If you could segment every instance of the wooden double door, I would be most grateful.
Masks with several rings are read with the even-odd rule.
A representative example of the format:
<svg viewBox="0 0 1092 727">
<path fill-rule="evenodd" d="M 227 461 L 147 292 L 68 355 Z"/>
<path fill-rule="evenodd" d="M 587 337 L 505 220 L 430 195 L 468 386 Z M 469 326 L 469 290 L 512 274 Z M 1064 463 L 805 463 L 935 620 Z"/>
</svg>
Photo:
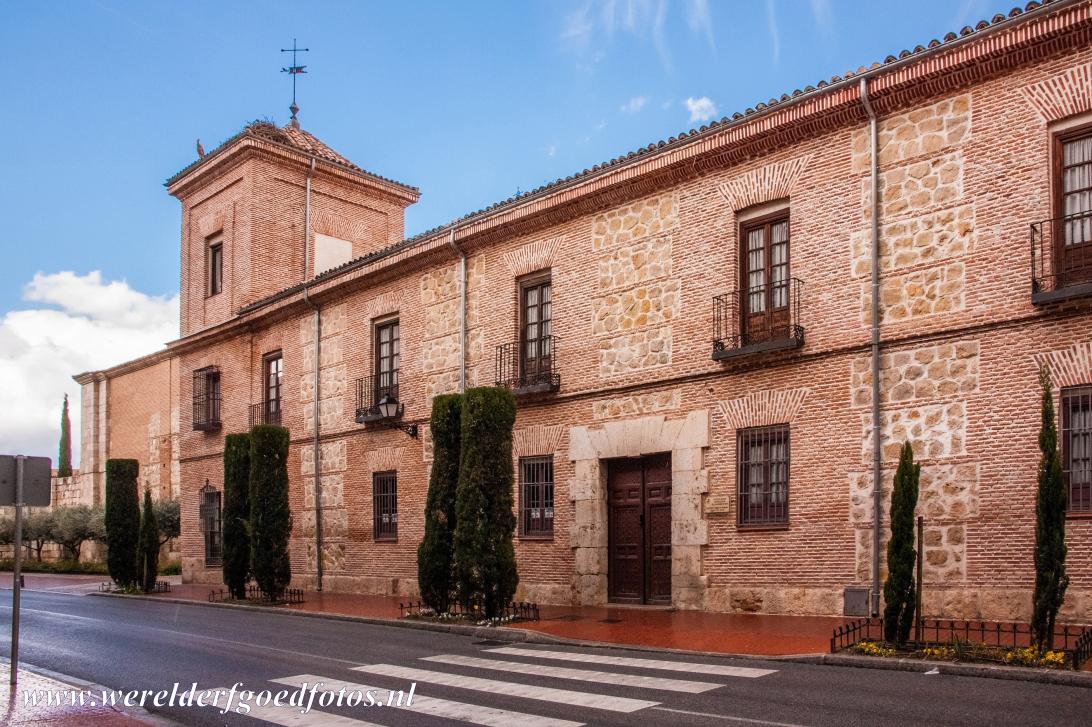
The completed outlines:
<svg viewBox="0 0 1092 727">
<path fill-rule="evenodd" d="M 671 461 L 668 453 L 639 458 L 608 460 L 609 559 L 608 568 L 608 595 L 610 601 L 643 604 L 671 604 Z"/>
</svg>

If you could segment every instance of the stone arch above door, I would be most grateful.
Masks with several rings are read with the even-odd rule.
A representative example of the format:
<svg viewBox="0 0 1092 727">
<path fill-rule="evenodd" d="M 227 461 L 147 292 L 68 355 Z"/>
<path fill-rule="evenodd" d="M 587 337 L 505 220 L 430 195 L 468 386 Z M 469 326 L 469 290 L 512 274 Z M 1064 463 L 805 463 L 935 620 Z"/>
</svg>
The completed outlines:
<svg viewBox="0 0 1092 727">
<path fill-rule="evenodd" d="M 570 429 L 569 457 L 573 464 L 573 475 L 569 485 L 570 498 L 574 504 L 574 519 L 570 540 L 574 553 L 574 596 L 581 605 L 605 604 L 607 600 L 608 518 L 606 491 L 606 469 L 602 460 L 670 452 L 672 464 L 672 603 L 679 608 L 699 608 L 703 606 L 706 578 L 702 573 L 702 548 L 708 544 L 707 523 L 702 514 L 702 497 L 708 490 L 708 472 L 704 465 L 704 451 L 709 445 L 709 412 L 705 409 L 690 411 L 685 418 L 667 420 L 663 415 L 608 422 L 598 426 L 575 426 Z"/>
</svg>

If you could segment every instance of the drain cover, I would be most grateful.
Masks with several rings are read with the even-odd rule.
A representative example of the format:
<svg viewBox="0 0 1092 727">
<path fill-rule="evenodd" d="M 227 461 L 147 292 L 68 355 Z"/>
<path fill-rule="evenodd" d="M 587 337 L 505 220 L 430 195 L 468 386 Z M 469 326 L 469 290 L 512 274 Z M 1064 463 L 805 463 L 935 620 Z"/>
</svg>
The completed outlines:
<svg viewBox="0 0 1092 727">
<path fill-rule="evenodd" d="M 473 642 L 473 645 L 486 646 L 490 647 L 507 645 L 510 642 L 495 640 L 483 640 L 481 641 Z"/>
</svg>

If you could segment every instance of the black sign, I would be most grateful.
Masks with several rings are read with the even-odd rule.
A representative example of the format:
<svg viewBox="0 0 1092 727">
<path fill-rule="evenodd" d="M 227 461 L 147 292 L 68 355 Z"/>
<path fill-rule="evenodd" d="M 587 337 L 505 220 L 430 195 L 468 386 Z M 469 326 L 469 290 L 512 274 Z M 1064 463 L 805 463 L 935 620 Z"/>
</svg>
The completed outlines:
<svg viewBox="0 0 1092 727">
<path fill-rule="evenodd" d="M 30 506 L 49 506 L 51 499 L 51 460 L 47 457 L 25 457 L 23 471 L 23 504 Z M 12 455 L 0 455 L 0 506 L 15 506 L 17 466 L 16 457 Z"/>
</svg>

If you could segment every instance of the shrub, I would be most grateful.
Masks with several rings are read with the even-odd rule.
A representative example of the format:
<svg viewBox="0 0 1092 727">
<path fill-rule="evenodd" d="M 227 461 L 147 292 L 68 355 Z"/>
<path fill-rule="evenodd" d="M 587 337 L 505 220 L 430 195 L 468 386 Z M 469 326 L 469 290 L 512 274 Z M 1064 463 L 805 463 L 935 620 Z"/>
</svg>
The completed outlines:
<svg viewBox="0 0 1092 727">
<path fill-rule="evenodd" d="M 908 640 L 914 619 L 916 602 L 916 586 L 914 579 L 916 555 L 914 539 L 914 514 L 918 497 L 920 466 L 913 461 L 913 449 L 907 441 L 903 446 L 895 474 L 890 506 L 891 536 L 887 550 L 888 575 L 884 585 L 884 635 L 888 642 L 902 644 Z"/>
<path fill-rule="evenodd" d="M 292 522 L 288 499 L 287 459 L 289 442 L 288 430 L 280 426 L 262 425 L 252 428 L 250 435 L 249 479 L 250 497 L 251 571 L 261 591 L 271 600 L 279 600 L 291 578 L 288 545 Z"/>
<path fill-rule="evenodd" d="M 0 517 L 0 545 L 11 545 L 14 541 L 14 518 L 3 513 Z"/>
<path fill-rule="evenodd" d="M 21 570 L 30 573 L 85 574 L 103 575 L 108 573 L 106 563 L 85 563 L 68 560 L 37 562 L 33 561 L 21 563 Z M 0 571 L 10 572 L 13 567 L 13 559 L 5 558 L 0 560 Z"/>
<path fill-rule="evenodd" d="M 424 522 L 424 537 L 418 549 L 418 580 L 422 601 L 438 613 L 448 612 L 453 591 L 453 539 L 456 522 L 456 496 L 460 465 L 461 395 L 442 395 L 434 398 L 430 423 L 430 431 L 433 447 L 433 461 L 430 475 Z"/>
<path fill-rule="evenodd" d="M 37 561 L 42 561 L 42 551 L 46 543 L 53 540 L 55 523 L 53 512 L 38 509 L 25 513 L 22 524 L 22 539 L 29 555 L 31 550 L 35 551 Z"/>
<path fill-rule="evenodd" d="M 159 574 L 164 576 L 179 575 L 182 573 L 182 569 L 180 561 L 176 560 L 170 560 L 159 567 Z"/>
<path fill-rule="evenodd" d="M 1041 427 L 1039 435 L 1040 461 L 1038 469 L 1038 485 L 1036 501 L 1035 564 L 1035 586 L 1033 600 L 1032 630 L 1035 644 L 1040 655 L 1052 649 L 1055 620 L 1064 598 L 1068 583 L 1065 564 L 1067 553 L 1065 538 L 1065 524 L 1067 496 L 1063 479 L 1061 457 L 1059 452 L 1050 374 L 1045 366 L 1040 369 L 1040 384 L 1042 391 L 1041 414 Z"/>
<path fill-rule="evenodd" d="M 246 586 L 250 576 L 250 537 L 249 533 L 250 507 L 250 434 L 228 434 L 225 438 L 223 461 L 224 482 L 222 520 L 222 564 L 224 581 L 233 598 L 241 600 L 246 598 Z"/>
<path fill-rule="evenodd" d="M 139 579 L 137 558 L 140 518 L 137 490 L 138 462 L 133 459 L 110 459 L 106 464 L 105 505 L 104 524 L 108 551 L 107 558 L 108 572 L 117 585 L 123 588 L 133 586 Z"/>
<path fill-rule="evenodd" d="M 492 618 L 498 615 L 515 593 L 518 577 L 512 540 L 516 522 L 513 510 L 512 433 L 515 416 L 515 400 L 508 390 L 496 386 L 468 389 L 462 400 L 460 467 L 456 496 L 456 524 L 454 536 L 455 570 L 459 597 L 464 605 L 481 604 L 485 617 Z"/>
<path fill-rule="evenodd" d="M 145 490 L 143 512 L 141 522 L 139 561 L 142 569 L 141 578 L 141 584 L 144 592 L 148 593 L 154 591 L 158 570 L 158 557 L 160 545 L 159 538 L 159 529 L 151 497 L 150 491 Z"/>
<path fill-rule="evenodd" d="M 85 541 L 90 540 L 95 536 L 96 516 L 93 510 L 87 505 L 78 504 L 69 506 L 61 506 L 54 509 L 53 516 L 54 520 L 52 536 L 52 540 L 61 546 L 72 560 L 79 561 L 82 545 Z"/>
<path fill-rule="evenodd" d="M 153 504 L 153 508 L 158 528 L 158 541 L 160 546 L 165 545 L 173 539 L 179 537 L 181 533 L 180 512 L 180 503 L 176 500 L 161 499 Z"/>
</svg>

